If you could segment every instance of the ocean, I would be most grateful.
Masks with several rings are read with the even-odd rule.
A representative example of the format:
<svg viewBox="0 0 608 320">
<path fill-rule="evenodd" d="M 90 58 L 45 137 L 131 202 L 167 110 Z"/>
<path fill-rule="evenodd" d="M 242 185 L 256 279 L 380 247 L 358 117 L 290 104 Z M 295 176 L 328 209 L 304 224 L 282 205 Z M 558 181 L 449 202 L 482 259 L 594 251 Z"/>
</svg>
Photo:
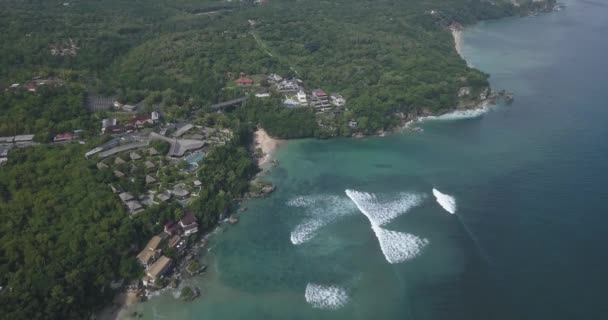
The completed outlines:
<svg viewBox="0 0 608 320">
<path fill-rule="evenodd" d="M 608 255 L 601 238 L 608 233 L 608 160 L 608 64 L 604 55 L 608 52 L 608 5 L 601 1 L 573 0 L 561 12 L 481 23 L 463 32 L 462 52 L 471 65 L 491 75 L 492 88 L 513 91 L 516 99 L 511 105 L 499 105 L 480 116 L 444 117 L 419 123 L 423 131 L 360 139 L 308 140 L 290 141 L 276 152 L 280 164 L 266 175 L 279 187 L 269 198 L 249 201 L 238 225 L 221 227 L 213 238 L 202 261 L 210 266 L 207 274 L 184 281 L 202 288 L 202 297 L 192 303 L 175 300 L 176 291 L 164 290 L 131 310 L 143 313 L 142 319 L 520 319 L 608 319 L 604 293 L 608 283 Z"/>
</svg>

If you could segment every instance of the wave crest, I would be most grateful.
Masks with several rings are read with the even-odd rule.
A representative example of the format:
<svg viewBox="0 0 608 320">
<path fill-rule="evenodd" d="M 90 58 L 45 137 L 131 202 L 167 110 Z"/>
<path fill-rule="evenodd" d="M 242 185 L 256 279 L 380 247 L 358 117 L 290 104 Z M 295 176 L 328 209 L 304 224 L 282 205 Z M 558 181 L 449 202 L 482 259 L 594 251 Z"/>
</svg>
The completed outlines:
<svg viewBox="0 0 608 320">
<path fill-rule="evenodd" d="M 455 214 L 457 208 L 456 205 L 456 201 L 454 197 L 440 192 L 440 191 L 434 188 L 433 189 L 433 194 L 435 197 L 438 204 L 445 210 L 449 213 L 451 214 Z"/>
<path fill-rule="evenodd" d="M 427 239 L 420 238 L 412 234 L 388 230 L 381 228 L 382 227 L 372 225 L 372 228 L 377 238 L 378 238 L 381 250 L 387 261 L 392 264 L 400 263 L 414 258 L 419 255 L 422 250 L 429 242 Z"/>
<path fill-rule="evenodd" d="M 307 242 L 314 238 L 319 230 L 323 227 L 348 214 L 354 212 L 356 208 L 351 201 L 346 198 L 333 195 L 335 196 L 299 196 L 292 199 L 287 202 L 287 206 L 305 208 L 308 217 L 305 219 L 292 230 L 290 237 L 292 244 L 299 245 Z"/>
<path fill-rule="evenodd" d="M 420 122 L 429 121 L 439 121 L 444 120 L 442 121 L 456 120 L 471 119 L 480 117 L 491 110 L 491 106 L 485 102 L 480 108 L 465 110 L 458 110 L 444 114 L 436 116 L 429 116 L 421 117 L 417 120 Z"/>
<path fill-rule="evenodd" d="M 305 290 L 305 300 L 315 308 L 333 310 L 339 309 L 348 303 L 350 299 L 346 290 L 346 289 L 338 286 L 330 285 L 324 285 L 313 283 L 308 283 Z"/>
<path fill-rule="evenodd" d="M 357 207 L 370 221 L 374 225 L 379 226 L 386 225 L 397 217 L 408 211 L 412 208 L 421 204 L 425 196 L 421 195 L 404 193 L 399 194 L 399 198 L 397 200 L 381 203 L 378 199 L 376 195 L 370 193 L 347 189 L 345 192 L 348 197 L 354 202 Z"/>
<path fill-rule="evenodd" d="M 393 231 L 381 228 L 381 226 L 388 223 L 411 208 L 420 204 L 424 198 L 424 195 L 405 194 L 401 194 L 401 198 L 395 201 L 384 203 L 380 203 L 375 195 L 369 193 L 352 190 L 345 190 L 346 194 L 369 220 L 373 231 L 379 242 L 381 250 L 388 263 L 395 264 L 409 260 L 419 255 L 421 251 L 429 242 L 429 241 L 408 233 Z"/>
</svg>

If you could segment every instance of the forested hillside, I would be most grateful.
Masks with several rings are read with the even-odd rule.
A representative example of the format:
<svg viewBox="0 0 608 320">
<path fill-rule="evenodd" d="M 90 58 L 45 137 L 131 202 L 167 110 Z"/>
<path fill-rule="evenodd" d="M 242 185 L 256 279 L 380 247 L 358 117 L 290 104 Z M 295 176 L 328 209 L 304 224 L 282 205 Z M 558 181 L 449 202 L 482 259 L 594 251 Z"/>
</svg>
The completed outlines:
<svg viewBox="0 0 608 320">
<path fill-rule="evenodd" d="M 249 74 L 275 73 L 298 76 L 309 85 L 342 92 L 356 116 L 369 118 L 370 130 L 391 127 L 390 117 L 397 112 L 436 112 L 454 107 L 457 103 L 457 92 L 460 87 L 469 86 L 478 89 L 487 86 L 486 75 L 468 67 L 455 51 L 447 26 L 454 22 L 469 24 L 481 20 L 526 13 L 539 2 L 520 0 L 521 6 L 515 6 L 509 1 L 454 0 L 382 1 L 359 0 L 349 1 L 306 1 L 276 0 L 264 5 L 254 5 L 251 1 L 227 2 L 214 0 L 196 1 L 192 0 L 170 1 L 155 0 L 125 1 L 112 0 L 72 2 L 31 0 L 27 1 L 3 0 L 0 25 L 4 31 L 0 36 L 0 82 L 7 84 L 25 79 L 43 70 L 76 70 L 97 92 L 142 98 L 151 97 L 170 88 L 183 100 L 192 98 L 204 106 L 233 97 L 234 93 L 222 91 L 226 72 L 243 71 Z"/>
</svg>

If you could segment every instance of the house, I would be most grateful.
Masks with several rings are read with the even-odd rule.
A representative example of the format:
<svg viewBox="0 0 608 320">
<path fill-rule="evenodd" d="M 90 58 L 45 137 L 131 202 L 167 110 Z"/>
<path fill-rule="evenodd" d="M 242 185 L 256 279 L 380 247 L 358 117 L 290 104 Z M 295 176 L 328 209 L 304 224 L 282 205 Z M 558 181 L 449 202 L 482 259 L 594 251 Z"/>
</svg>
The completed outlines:
<svg viewBox="0 0 608 320">
<path fill-rule="evenodd" d="M 189 196 L 190 192 L 184 188 L 180 185 L 176 185 L 172 191 L 172 193 L 177 199 L 184 200 Z"/>
<path fill-rule="evenodd" d="M 253 84 L 253 80 L 249 78 L 240 78 L 236 80 L 235 79 L 235 83 L 240 86 L 245 87 L 252 86 Z"/>
<path fill-rule="evenodd" d="M 300 105 L 305 106 L 309 103 L 308 102 L 306 94 L 302 89 L 300 89 L 297 94 L 297 99 Z"/>
<path fill-rule="evenodd" d="M 188 212 L 180 219 L 179 224 L 182 229 L 183 229 L 184 235 L 184 236 L 188 236 L 197 232 L 198 232 L 198 225 L 196 217 L 190 212 Z"/>
<path fill-rule="evenodd" d="M 162 256 L 147 269 L 146 276 L 144 279 L 144 285 L 148 285 L 153 284 L 161 277 L 171 268 L 172 264 L 172 260 L 166 256 Z"/>
<path fill-rule="evenodd" d="M 117 124 L 117 119 L 113 118 L 109 119 L 103 119 L 102 122 L 102 134 L 106 128 L 112 126 L 116 126 Z"/>
<path fill-rule="evenodd" d="M 119 194 L 119 198 L 120 198 L 122 202 L 126 202 L 134 199 L 134 198 L 131 194 L 127 192 L 122 192 L 124 193 Z"/>
<path fill-rule="evenodd" d="M 157 180 L 153 177 L 150 175 L 146 175 L 145 179 L 145 183 L 147 184 L 151 184 L 156 182 Z"/>
<path fill-rule="evenodd" d="M 28 143 L 33 141 L 34 135 L 16 135 L 18 136 L 14 136 L 14 142 L 17 143 Z"/>
<path fill-rule="evenodd" d="M 27 82 L 29 83 L 25 83 L 24 86 L 28 91 L 32 92 L 36 92 L 37 88 L 37 86 L 35 82 Z"/>
<path fill-rule="evenodd" d="M 170 235 L 176 235 L 178 234 L 180 230 L 180 226 L 179 224 L 174 222 L 175 221 L 170 221 L 164 224 L 164 232 Z"/>
<path fill-rule="evenodd" d="M 130 158 L 135 161 L 136 160 L 142 159 L 141 158 L 141 156 L 136 152 L 131 152 L 130 154 Z"/>
<path fill-rule="evenodd" d="M 126 163 L 122 158 L 118 157 L 117 156 L 114 160 L 114 164 L 118 165 Z"/>
<path fill-rule="evenodd" d="M 276 74 L 270 74 L 267 78 L 267 79 L 269 82 L 278 83 L 284 79 L 280 76 Z"/>
<path fill-rule="evenodd" d="M 156 235 L 158 236 L 153 236 L 149 241 L 146 246 L 145 249 L 153 251 L 160 250 L 161 244 L 162 246 L 162 240 L 163 240 L 160 236 Z"/>
<path fill-rule="evenodd" d="M 162 238 L 158 236 L 153 236 L 149 241 L 142 251 L 137 255 L 137 258 L 141 264 L 145 267 L 147 267 L 159 256 L 161 252 Z"/>
<path fill-rule="evenodd" d="M 316 89 L 312 91 L 312 92 L 310 105 L 313 107 L 321 110 L 324 111 L 332 107 L 329 100 L 329 96 L 321 89 Z"/>
<path fill-rule="evenodd" d="M 312 95 L 320 100 L 328 100 L 328 95 L 321 89 L 316 89 L 312 91 Z"/>
<path fill-rule="evenodd" d="M 348 122 L 348 126 L 351 128 L 356 129 L 358 126 L 358 122 L 355 120 L 351 120 Z"/>
<path fill-rule="evenodd" d="M 173 235 L 168 241 L 168 245 L 167 243 L 168 248 L 169 248 L 173 249 L 177 247 L 178 250 L 180 250 L 184 248 L 183 243 L 180 236 L 176 234 L 177 235 Z M 181 242 L 181 246 L 180 244 Z"/>
<path fill-rule="evenodd" d="M 140 264 L 146 268 L 150 266 L 159 256 L 160 255 L 160 251 L 156 251 L 148 250 L 144 248 L 136 257 Z"/>
<path fill-rule="evenodd" d="M 152 147 L 148 149 L 148 152 L 150 156 L 154 156 L 158 154 L 158 151 L 154 148 Z"/>
<path fill-rule="evenodd" d="M 340 94 L 337 94 L 335 93 L 330 95 L 330 100 L 331 104 L 337 107 L 340 107 L 345 105 L 346 101 Z"/>
<path fill-rule="evenodd" d="M 171 197 L 171 195 L 163 192 L 163 193 L 158 194 L 157 197 L 161 202 L 165 202 L 169 200 Z"/>
<path fill-rule="evenodd" d="M 134 118 L 129 121 L 129 124 L 133 126 L 135 128 L 142 128 L 147 124 L 153 124 L 152 116 L 150 115 L 145 114 L 143 115 L 139 115 L 132 117 Z"/>
<path fill-rule="evenodd" d="M 144 164 L 147 169 L 151 169 L 155 167 L 155 165 L 152 161 L 148 160 L 144 163 Z"/>
<path fill-rule="evenodd" d="M 143 211 L 144 210 L 143 207 L 139 201 L 135 200 L 130 200 L 132 201 L 128 201 L 124 204 L 127 206 L 129 212 L 133 215 Z"/>
<path fill-rule="evenodd" d="M 299 91 L 300 87 L 297 81 L 291 80 L 284 80 L 277 84 L 277 90 L 283 93 L 293 92 L 294 93 Z"/>
<path fill-rule="evenodd" d="M 268 93 L 257 93 L 256 92 L 255 97 L 260 98 L 269 98 L 271 95 Z"/>
<path fill-rule="evenodd" d="M 113 103 L 114 108 L 119 109 L 121 109 L 124 105 L 125 104 L 117 100 Z"/>
<path fill-rule="evenodd" d="M 108 168 L 108 164 L 107 166 L 104 162 L 98 162 L 97 165 L 96 165 L 99 170 L 106 169 Z"/>
<path fill-rule="evenodd" d="M 116 170 L 115 169 L 114 174 L 117 178 L 121 178 L 125 176 L 125 174 L 118 170 Z"/>
<path fill-rule="evenodd" d="M 151 120 L 154 122 L 158 121 L 160 118 L 160 113 L 156 111 L 153 111 L 151 114 Z"/>
<path fill-rule="evenodd" d="M 127 112 L 134 112 L 137 108 L 136 106 L 130 105 L 124 104 L 126 105 L 122 105 L 121 109 Z"/>
<path fill-rule="evenodd" d="M 69 141 L 75 138 L 76 136 L 74 133 L 70 132 L 66 132 L 55 135 L 55 136 L 53 140 L 55 142 L 65 141 Z"/>
<path fill-rule="evenodd" d="M 193 180 L 193 185 L 196 187 L 200 187 L 202 184 L 203 183 L 199 180 L 195 180 L 194 182 Z"/>
</svg>

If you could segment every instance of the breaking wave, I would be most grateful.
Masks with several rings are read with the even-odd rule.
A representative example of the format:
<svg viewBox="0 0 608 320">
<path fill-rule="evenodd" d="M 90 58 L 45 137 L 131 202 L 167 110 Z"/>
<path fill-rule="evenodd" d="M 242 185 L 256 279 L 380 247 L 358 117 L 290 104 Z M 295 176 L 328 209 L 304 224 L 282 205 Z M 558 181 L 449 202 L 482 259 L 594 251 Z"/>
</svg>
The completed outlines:
<svg viewBox="0 0 608 320">
<path fill-rule="evenodd" d="M 373 231 L 379 242 L 381 250 L 387 261 L 392 264 L 403 262 L 416 257 L 429 242 L 427 239 L 422 239 L 414 235 L 407 233 L 388 230 L 381 227 L 383 225 L 388 223 L 411 208 L 420 204 L 424 198 L 424 195 L 405 194 L 401 194 L 401 199 L 385 203 L 380 203 L 375 195 L 369 193 L 352 190 L 345 190 L 347 196 L 354 202 L 357 207 L 369 220 Z"/>
<path fill-rule="evenodd" d="M 445 210 L 451 214 L 455 214 L 457 208 L 456 207 L 456 201 L 454 197 L 446 194 L 441 193 L 441 192 L 434 188 L 433 188 L 432 192 L 435 197 L 438 204 Z"/>
<path fill-rule="evenodd" d="M 293 207 L 305 208 L 308 217 L 305 219 L 292 230 L 290 237 L 292 244 L 299 245 L 304 243 L 314 238 L 319 229 L 350 213 L 355 212 L 356 207 L 346 197 L 332 196 L 299 196 L 288 201 L 287 205 Z"/>
<path fill-rule="evenodd" d="M 352 200 L 360 211 L 365 215 L 366 215 L 372 224 L 378 226 L 386 225 L 394 219 L 414 207 L 420 205 L 425 196 L 421 195 L 404 193 L 399 194 L 399 198 L 397 200 L 381 203 L 375 194 L 347 189 L 345 192 L 348 197 Z"/>
<path fill-rule="evenodd" d="M 342 287 L 331 285 L 324 285 L 312 283 L 308 283 L 305 292 L 305 300 L 315 308 L 333 310 L 339 309 L 340 308 L 347 304 L 350 299 L 346 290 Z"/>
<path fill-rule="evenodd" d="M 407 233 L 387 230 L 380 227 L 372 225 L 372 229 L 379 241 L 381 250 L 387 261 L 392 264 L 400 263 L 414 258 L 420 254 L 421 250 L 430 242 L 426 239 L 422 239 L 414 235 Z"/>
<path fill-rule="evenodd" d="M 458 110 L 444 114 L 436 116 L 429 116 L 421 117 L 417 120 L 421 122 L 437 120 L 459 120 L 476 118 L 481 116 L 491 110 L 490 105 L 484 103 L 480 108 L 465 110 Z"/>
</svg>

